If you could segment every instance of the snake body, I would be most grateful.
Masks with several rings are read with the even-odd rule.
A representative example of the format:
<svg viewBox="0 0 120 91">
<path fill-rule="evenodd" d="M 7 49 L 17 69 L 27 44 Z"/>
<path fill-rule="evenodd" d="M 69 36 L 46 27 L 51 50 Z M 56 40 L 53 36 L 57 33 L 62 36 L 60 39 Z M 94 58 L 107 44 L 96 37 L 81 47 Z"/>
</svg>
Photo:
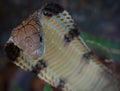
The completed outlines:
<svg viewBox="0 0 120 91">
<path fill-rule="evenodd" d="M 14 63 L 23 69 L 34 73 L 41 79 L 42 79 L 53 86 L 59 88 L 64 91 L 118 91 L 117 86 L 117 82 L 112 71 L 108 69 L 103 65 L 100 61 L 92 52 L 87 46 L 82 38 L 80 34 L 80 31 L 75 24 L 73 20 L 66 10 L 58 4 L 51 3 L 46 5 L 45 5 L 39 10 L 34 13 L 20 25 L 12 31 L 11 35 L 8 41 L 5 46 L 5 51 L 8 56 L 12 61 Z"/>
</svg>

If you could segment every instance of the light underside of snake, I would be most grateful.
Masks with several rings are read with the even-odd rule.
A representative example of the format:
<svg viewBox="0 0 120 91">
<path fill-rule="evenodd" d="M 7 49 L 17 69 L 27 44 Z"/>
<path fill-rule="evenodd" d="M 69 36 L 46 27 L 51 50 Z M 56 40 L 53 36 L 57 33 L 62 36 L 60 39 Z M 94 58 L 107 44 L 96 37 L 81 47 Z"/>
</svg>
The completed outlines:
<svg viewBox="0 0 120 91">
<path fill-rule="evenodd" d="M 72 29 L 76 28 L 73 21 L 67 11 L 65 10 L 57 14 L 51 13 L 53 14 L 52 16 L 48 15 L 44 15 L 44 13 L 42 13 L 42 9 L 40 9 L 32 15 L 20 25 L 17 28 L 13 29 L 11 36 L 7 43 L 13 42 L 17 47 L 21 49 L 20 54 L 15 61 L 13 61 L 15 64 L 19 66 L 26 71 L 35 72 L 40 79 L 42 79 L 53 86 L 61 89 L 64 91 L 118 91 L 117 86 L 117 82 L 114 76 L 113 72 L 112 72 L 108 69 L 99 61 L 97 57 L 92 54 L 89 55 L 90 51 L 91 51 L 87 46 L 82 39 L 80 35 L 76 36 L 75 34 L 73 39 L 71 36 L 65 39 L 65 34 L 66 36 L 69 32 L 71 28 Z"/>
</svg>

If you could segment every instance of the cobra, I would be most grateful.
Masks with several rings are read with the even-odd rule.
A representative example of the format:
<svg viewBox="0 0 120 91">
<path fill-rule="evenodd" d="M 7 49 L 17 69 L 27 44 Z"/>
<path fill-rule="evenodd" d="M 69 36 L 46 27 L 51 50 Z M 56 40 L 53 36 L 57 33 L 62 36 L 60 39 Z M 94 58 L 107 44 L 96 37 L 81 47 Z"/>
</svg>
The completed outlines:
<svg viewBox="0 0 120 91">
<path fill-rule="evenodd" d="M 80 34 L 80 31 L 69 14 L 63 7 L 58 4 L 54 3 L 50 3 L 45 5 L 40 9 L 28 17 L 28 19 L 24 20 L 20 25 L 12 30 L 11 35 L 5 46 L 5 50 L 8 57 L 12 62 L 20 67 L 25 70 L 28 71 L 35 73 L 40 79 L 42 79 L 53 86 L 57 88 L 59 88 L 64 91 L 117 91 L 119 90 L 117 85 L 118 81 L 114 77 L 114 73 L 101 63 L 99 59 L 94 55 L 91 50 L 85 43 Z"/>
</svg>

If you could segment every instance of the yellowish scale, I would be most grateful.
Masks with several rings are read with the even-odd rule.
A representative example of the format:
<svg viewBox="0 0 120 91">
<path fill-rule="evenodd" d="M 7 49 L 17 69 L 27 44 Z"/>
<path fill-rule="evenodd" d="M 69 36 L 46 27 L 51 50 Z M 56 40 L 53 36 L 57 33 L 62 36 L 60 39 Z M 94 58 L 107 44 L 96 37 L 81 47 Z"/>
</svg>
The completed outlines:
<svg viewBox="0 0 120 91">
<path fill-rule="evenodd" d="M 44 35 L 45 43 L 45 54 L 41 57 L 48 65 L 47 69 L 43 70 L 42 71 L 43 75 L 47 74 L 47 72 L 50 74 L 46 75 L 48 78 L 53 76 L 53 79 L 49 78 L 52 81 L 48 81 L 44 76 L 41 76 L 41 73 L 37 75 L 46 81 L 54 86 L 57 86 L 59 83 L 59 81 L 56 81 L 56 82 L 52 79 L 58 80 L 56 79 L 60 78 L 64 79 L 66 83 L 65 86 L 64 91 L 93 91 L 91 90 L 95 87 L 93 86 L 97 86 L 95 91 L 99 91 L 109 83 L 109 81 L 105 76 L 105 75 L 101 73 L 105 71 L 100 66 L 96 64 L 96 61 L 91 59 L 89 63 L 85 65 L 85 61 L 88 61 L 82 58 L 82 57 L 84 53 L 88 52 L 88 49 L 81 43 L 80 43 L 78 39 L 73 40 L 71 44 L 65 45 L 64 36 L 62 33 L 62 32 L 66 33 L 65 32 L 64 28 L 59 27 L 55 21 L 51 19 L 47 19 L 44 15 L 42 18 L 44 20 L 43 22 L 45 37 Z M 49 22 L 57 26 L 53 28 L 53 26 L 49 25 Z M 50 70 L 51 72 L 51 74 L 47 71 L 46 70 Z M 113 89 L 109 90 L 106 91 L 113 91 Z M 45 20 L 46 18 L 47 20 L 47 21 Z M 80 67 L 83 66 L 85 67 Z M 98 84 L 100 85 L 95 85 Z M 46 73 L 44 72 L 46 71 Z M 98 82 L 102 82 L 100 83 Z M 72 89 L 73 88 L 75 89 Z"/>
</svg>

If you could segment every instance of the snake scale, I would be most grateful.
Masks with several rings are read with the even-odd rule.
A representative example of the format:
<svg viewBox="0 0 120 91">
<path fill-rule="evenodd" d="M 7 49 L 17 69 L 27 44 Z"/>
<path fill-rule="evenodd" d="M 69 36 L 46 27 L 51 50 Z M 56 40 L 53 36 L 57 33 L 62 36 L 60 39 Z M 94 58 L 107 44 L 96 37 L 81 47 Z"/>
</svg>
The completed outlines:
<svg viewBox="0 0 120 91">
<path fill-rule="evenodd" d="M 31 72 L 35 74 L 41 79 L 42 79 L 53 86 L 57 88 L 59 88 L 64 91 L 118 91 L 117 82 L 117 81 L 114 77 L 114 73 L 102 64 L 100 61 L 94 54 L 91 50 L 85 43 L 81 36 L 81 32 L 78 28 L 69 14 L 61 5 L 54 3 L 48 3 L 28 17 L 28 19 L 24 20 L 21 24 L 12 30 L 11 35 L 5 46 L 5 50 L 8 57 L 13 63 L 25 70 Z"/>
</svg>

